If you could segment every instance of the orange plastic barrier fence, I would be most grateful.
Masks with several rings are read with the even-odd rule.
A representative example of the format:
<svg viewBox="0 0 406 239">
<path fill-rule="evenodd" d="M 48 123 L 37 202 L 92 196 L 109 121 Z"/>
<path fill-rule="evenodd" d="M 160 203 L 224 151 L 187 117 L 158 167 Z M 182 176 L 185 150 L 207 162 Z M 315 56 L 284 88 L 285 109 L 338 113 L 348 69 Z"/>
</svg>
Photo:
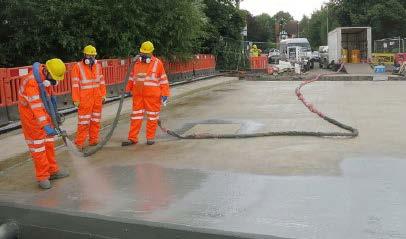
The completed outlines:
<svg viewBox="0 0 406 239">
<path fill-rule="evenodd" d="M 9 106 L 15 106 L 18 101 L 18 92 L 22 78 L 32 71 L 32 66 L 23 66 L 25 67 L 5 68 L 0 68 L 0 107 Z M 214 71 L 216 64 L 215 57 L 211 55 L 200 54 L 195 56 L 195 58 L 184 62 L 172 62 L 164 61 L 166 71 L 169 76 L 179 74 L 186 74 L 189 76 L 193 77 L 194 72 L 208 70 Z M 102 72 L 105 78 L 106 84 L 108 86 L 114 86 L 123 82 L 129 63 L 129 59 L 124 60 L 118 59 L 103 59 L 98 61 L 102 67 Z M 59 96 L 66 95 L 70 95 L 71 91 L 71 70 L 75 62 L 71 63 L 66 63 L 67 71 L 65 75 L 65 80 L 59 83 L 55 88 L 55 94 Z"/>
<path fill-rule="evenodd" d="M 6 104 L 8 106 L 17 104 L 18 100 L 18 93 L 20 86 L 22 80 L 24 76 L 32 71 L 32 67 L 30 66 L 26 66 L 24 67 L 6 68 L 5 71 L 5 76 L 3 86 L 4 88 L 0 91 L 4 92 Z"/>
<path fill-rule="evenodd" d="M 250 62 L 251 70 L 262 71 L 267 71 L 268 65 L 268 58 L 265 56 L 259 56 L 257 57 L 250 57 Z"/>
<path fill-rule="evenodd" d="M 0 69 L 0 107 L 5 107 L 6 105 L 6 99 L 4 87 L 4 83 L 6 76 L 6 69 Z"/>
</svg>

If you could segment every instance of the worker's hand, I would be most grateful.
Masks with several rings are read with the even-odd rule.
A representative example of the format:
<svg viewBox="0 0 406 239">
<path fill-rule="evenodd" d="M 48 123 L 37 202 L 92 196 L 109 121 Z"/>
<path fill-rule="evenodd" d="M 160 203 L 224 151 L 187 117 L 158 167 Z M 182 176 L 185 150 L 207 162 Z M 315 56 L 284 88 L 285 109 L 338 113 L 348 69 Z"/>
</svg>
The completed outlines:
<svg viewBox="0 0 406 239">
<path fill-rule="evenodd" d="M 165 107 L 168 102 L 168 98 L 169 100 L 168 96 L 161 96 L 162 103 L 163 103 Z"/>
<path fill-rule="evenodd" d="M 54 129 L 56 128 L 54 128 L 50 125 L 45 125 L 47 126 L 43 126 L 45 127 L 43 128 L 47 135 L 49 136 L 53 136 L 58 135 L 58 132 Z"/>
<path fill-rule="evenodd" d="M 106 97 L 103 97 L 102 99 L 102 103 L 103 105 L 106 101 Z"/>
<path fill-rule="evenodd" d="M 73 102 L 76 107 L 79 107 L 80 103 L 79 101 L 75 101 L 77 102 Z"/>
<path fill-rule="evenodd" d="M 131 62 L 136 62 L 140 57 L 140 56 L 138 53 L 135 57 L 131 58 Z"/>
</svg>

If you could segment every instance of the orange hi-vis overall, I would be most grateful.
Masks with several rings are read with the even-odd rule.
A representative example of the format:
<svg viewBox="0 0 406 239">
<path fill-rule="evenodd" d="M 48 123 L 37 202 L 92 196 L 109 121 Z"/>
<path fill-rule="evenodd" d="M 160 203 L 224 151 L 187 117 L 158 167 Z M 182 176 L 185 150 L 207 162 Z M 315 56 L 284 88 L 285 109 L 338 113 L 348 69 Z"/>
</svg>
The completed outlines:
<svg viewBox="0 0 406 239">
<path fill-rule="evenodd" d="M 26 76 L 24 78 L 21 84 L 18 95 L 18 110 L 19 110 L 22 129 L 25 139 L 33 159 L 36 173 L 36 179 L 39 181 L 49 179 L 50 175 L 57 173 L 59 170 L 55 157 L 54 138 L 53 136 L 47 136 L 43 128 L 45 126 L 51 124 L 51 120 L 45 108 L 40 95 L 40 88 L 32 72 Z M 47 78 L 43 73 L 44 66 L 42 64 L 39 70 L 42 81 L 43 81 Z M 52 85 L 46 88 L 48 94 L 52 96 Z"/>
<path fill-rule="evenodd" d="M 75 144 L 80 147 L 83 147 L 85 140 L 89 135 L 89 143 L 94 144 L 98 143 L 102 106 L 102 101 L 106 94 L 106 87 L 104 78 L 101 71 L 101 66 L 96 63 L 91 67 L 85 64 L 81 61 L 74 65 L 72 72 L 72 98 L 74 102 L 79 102 L 78 115 L 78 126 Z"/>
<path fill-rule="evenodd" d="M 161 96 L 169 96 L 170 94 L 168 79 L 164 69 L 163 63 L 157 57 L 152 57 L 150 63 L 144 63 L 139 60 L 138 59 L 133 68 L 126 88 L 126 92 L 131 92 L 133 97 L 133 103 L 130 128 L 128 139 L 134 142 L 138 142 L 138 136 L 144 116 L 144 112 L 146 114 L 147 122 L 147 131 L 146 136 L 147 140 L 153 140 L 155 137 L 161 106 Z"/>
</svg>

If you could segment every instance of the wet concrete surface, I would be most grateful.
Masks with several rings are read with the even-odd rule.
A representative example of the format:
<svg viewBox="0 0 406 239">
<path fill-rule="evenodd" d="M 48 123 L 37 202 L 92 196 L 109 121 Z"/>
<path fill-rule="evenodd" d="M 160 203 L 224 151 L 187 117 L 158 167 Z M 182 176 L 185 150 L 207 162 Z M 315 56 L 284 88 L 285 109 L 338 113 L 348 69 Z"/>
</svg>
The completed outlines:
<svg viewBox="0 0 406 239">
<path fill-rule="evenodd" d="M 124 119 L 119 125 L 110 143 L 101 151 L 89 158 L 77 158 L 62 149 L 58 152 L 59 162 L 71 172 L 71 177 L 54 182 L 53 189 L 46 191 L 38 190 L 34 181 L 31 161 L 0 173 L 0 200 L 44 207 L 124 218 L 183 225 L 208 229 L 269 235 L 292 238 L 406 238 L 406 192 L 405 188 L 406 150 L 406 113 L 404 109 L 406 82 L 317 82 L 303 89 L 304 95 L 326 114 L 359 129 L 360 137 L 353 139 L 283 137 L 225 140 L 178 140 L 159 132 L 156 145 L 147 146 L 144 139 L 137 146 L 122 148 L 119 143 L 126 138 L 129 122 Z M 294 92 L 297 82 L 252 82 L 240 81 L 194 94 L 178 100 L 164 109 L 161 117 L 165 126 L 180 132 L 190 129 L 197 124 L 241 124 L 240 132 L 251 132 L 290 130 L 339 131 L 335 127 L 323 121 L 307 111 L 295 97 Z"/>
</svg>

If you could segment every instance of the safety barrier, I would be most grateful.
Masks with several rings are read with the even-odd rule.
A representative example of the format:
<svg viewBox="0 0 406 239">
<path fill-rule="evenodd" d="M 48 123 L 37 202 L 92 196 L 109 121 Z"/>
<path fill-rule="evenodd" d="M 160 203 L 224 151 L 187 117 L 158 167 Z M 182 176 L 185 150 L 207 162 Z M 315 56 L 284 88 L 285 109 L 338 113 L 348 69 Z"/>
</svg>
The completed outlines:
<svg viewBox="0 0 406 239">
<path fill-rule="evenodd" d="M 19 119 L 17 104 L 18 102 L 18 91 L 23 77 L 32 71 L 32 66 L 23 66 L 25 67 L 5 68 L 0 68 L 0 126 Z M 194 77 L 213 74 L 215 70 L 216 64 L 215 57 L 211 55 L 198 54 L 193 59 L 186 61 L 167 61 L 163 60 L 164 66 L 170 82 L 181 81 L 186 81 Z M 130 60 L 128 59 L 103 59 L 98 61 L 101 65 L 107 88 L 107 97 L 113 97 L 121 95 L 122 85 Z M 65 109 L 73 107 L 71 96 L 72 83 L 71 82 L 71 71 L 75 63 L 66 63 L 67 71 L 65 75 L 65 80 L 61 82 L 54 88 L 54 92 L 57 97 L 58 109 Z"/>
<path fill-rule="evenodd" d="M 59 82 L 58 81 L 58 85 L 54 87 L 54 93 L 57 97 L 57 102 L 59 110 L 60 109 L 65 109 L 70 108 L 74 106 L 71 97 L 71 71 L 75 63 L 68 63 L 66 64 L 67 70 L 65 74 L 65 79 L 69 79 L 70 80 L 66 80 Z"/>
<path fill-rule="evenodd" d="M 257 57 L 250 57 L 250 61 L 251 71 L 263 72 L 267 72 L 268 64 L 268 58 L 265 56 L 259 56 Z"/>
<path fill-rule="evenodd" d="M 113 63 L 113 68 L 109 70 L 113 71 L 112 72 L 112 76 L 111 79 L 107 79 L 105 75 L 107 87 L 107 96 L 110 97 L 116 97 L 122 94 L 122 88 L 123 88 L 122 84 L 124 80 L 125 75 L 130 62 L 128 59 L 126 60 L 115 60 Z"/>
<path fill-rule="evenodd" d="M 211 75 L 215 72 L 216 62 L 214 55 L 202 54 L 197 54 L 195 58 L 188 61 L 163 61 L 165 69 L 170 81 L 173 82 L 180 81 L 184 81 L 192 78 L 195 76 Z"/>
<path fill-rule="evenodd" d="M 394 64 L 395 54 L 391 53 L 372 53 L 372 63 L 376 65 L 384 64 L 387 65 L 392 65 Z"/>
<path fill-rule="evenodd" d="M 32 71 L 32 66 L 26 66 L 22 67 L 8 68 L 4 69 L 3 88 L 0 90 L 3 92 L 5 99 L 7 115 L 8 120 L 11 121 L 18 120 L 19 116 L 17 107 L 18 99 L 18 92 L 21 83 L 24 76 Z"/>
<path fill-rule="evenodd" d="M 399 53 L 395 54 L 395 63 L 401 65 L 404 63 L 402 62 L 406 62 L 406 53 Z"/>
<path fill-rule="evenodd" d="M 198 54 L 200 55 L 196 55 L 196 59 L 194 61 L 194 74 L 200 76 L 205 75 L 209 75 L 214 73 L 215 65 L 215 57 L 212 55 Z"/>
</svg>

